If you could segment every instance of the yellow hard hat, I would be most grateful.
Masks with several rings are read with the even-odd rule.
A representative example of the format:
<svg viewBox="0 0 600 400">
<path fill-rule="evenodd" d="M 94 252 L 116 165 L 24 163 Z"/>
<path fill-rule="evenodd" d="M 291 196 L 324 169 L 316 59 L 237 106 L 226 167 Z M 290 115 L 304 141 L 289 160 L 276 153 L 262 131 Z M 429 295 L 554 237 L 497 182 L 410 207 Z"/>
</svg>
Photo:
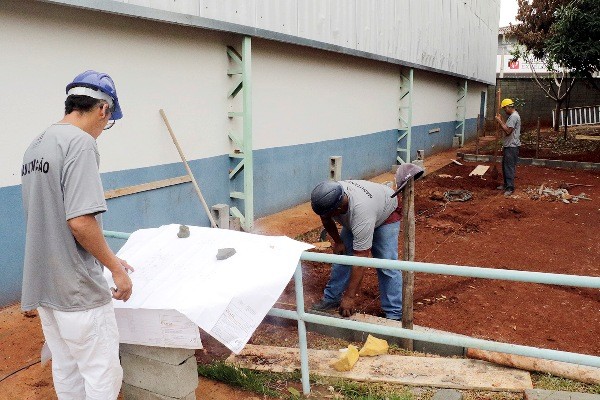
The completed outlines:
<svg viewBox="0 0 600 400">
<path fill-rule="evenodd" d="M 507 106 L 513 106 L 514 104 L 513 100 L 508 98 L 505 98 L 501 103 L 501 108 L 503 108 Z"/>
</svg>

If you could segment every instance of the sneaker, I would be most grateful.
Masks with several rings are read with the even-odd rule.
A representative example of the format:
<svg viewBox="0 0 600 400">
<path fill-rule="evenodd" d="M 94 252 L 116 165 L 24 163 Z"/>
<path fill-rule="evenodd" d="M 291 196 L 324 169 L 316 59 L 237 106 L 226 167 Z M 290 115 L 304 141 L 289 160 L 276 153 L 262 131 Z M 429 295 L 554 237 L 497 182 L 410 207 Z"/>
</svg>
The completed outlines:
<svg viewBox="0 0 600 400">
<path fill-rule="evenodd" d="M 507 190 L 504 192 L 504 196 L 508 196 L 507 197 L 512 195 L 513 194 L 513 190 Z"/>
<path fill-rule="evenodd" d="M 504 190 L 505 189 L 503 185 L 498 186 L 496 189 L 499 190 Z"/>
<path fill-rule="evenodd" d="M 330 300 L 326 299 L 322 299 L 322 300 L 316 303 L 311 306 L 311 309 L 315 311 L 325 311 L 333 309 L 337 309 L 340 305 L 339 301 Z"/>
</svg>

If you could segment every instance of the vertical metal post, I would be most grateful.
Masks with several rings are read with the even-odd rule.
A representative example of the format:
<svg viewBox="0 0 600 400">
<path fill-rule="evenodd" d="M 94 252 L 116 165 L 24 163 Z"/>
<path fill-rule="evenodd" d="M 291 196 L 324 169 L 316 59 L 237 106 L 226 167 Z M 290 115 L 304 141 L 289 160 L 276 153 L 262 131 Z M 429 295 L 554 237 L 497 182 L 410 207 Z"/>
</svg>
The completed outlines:
<svg viewBox="0 0 600 400">
<path fill-rule="evenodd" d="M 458 85 L 458 93 L 456 113 L 456 117 L 455 136 L 458 136 L 460 139 L 460 146 L 464 146 L 465 132 L 466 106 L 467 94 L 467 88 L 468 82 L 465 78 L 464 85 Z"/>
<path fill-rule="evenodd" d="M 304 395 L 310 395 L 310 379 L 308 361 L 308 355 L 307 336 L 305 323 L 302 317 L 304 313 L 304 301 L 303 286 L 301 261 L 299 261 L 296 269 L 294 275 L 296 301 L 296 305 L 298 316 L 299 352 L 300 350 L 301 372 L 301 376 L 303 392 Z"/>
<path fill-rule="evenodd" d="M 397 163 L 400 164 L 410 162 L 411 154 L 412 113 L 412 97 L 414 74 L 413 68 L 408 70 L 408 74 L 405 74 L 401 69 L 400 74 L 400 94 L 399 117 L 399 133 L 397 141 Z M 402 140 L 405 140 L 406 146 L 404 148 L 401 144 Z"/>
<path fill-rule="evenodd" d="M 230 198 L 243 201 L 244 210 L 243 214 L 237 207 L 230 207 L 231 216 L 239 218 L 243 229 L 248 232 L 252 229 L 254 220 L 253 199 L 253 162 L 252 139 L 252 96 L 251 73 L 251 37 L 243 37 L 241 56 L 233 47 L 227 46 L 227 54 L 235 67 L 228 70 L 228 75 L 234 77 L 233 86 L 227 96 L 233 99 L 242 90 L 242 112 L 228 112 L 228 118 L 242 117 L 242 135 L 230 132 L 229 137 L 237 149 L 230 154 L 230 159 L 239 160 L 235 167 L 229 172 L 230 187 L 234 186 L 233 181 L 238 179 L 238 175 L 241 170 L 243 177 L 243 192 L 235 191 L 230 191 Z"/>
</svg>

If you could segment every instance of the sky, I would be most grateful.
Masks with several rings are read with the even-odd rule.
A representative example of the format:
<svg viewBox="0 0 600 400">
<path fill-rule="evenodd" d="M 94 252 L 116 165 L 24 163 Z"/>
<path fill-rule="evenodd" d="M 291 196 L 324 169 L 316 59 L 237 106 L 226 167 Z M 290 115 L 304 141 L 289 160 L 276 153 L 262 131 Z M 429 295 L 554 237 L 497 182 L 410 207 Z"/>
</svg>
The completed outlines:
<svg viewBox="0 0 600 400">
<path fill-rule="evenodd" d="M 515 17 L 517 13 L 517 0 L 501 0 L 501 5 L 499 26 L 504 27 L 509 25 L 509 23 L 515 23 Z"/>
</svg>

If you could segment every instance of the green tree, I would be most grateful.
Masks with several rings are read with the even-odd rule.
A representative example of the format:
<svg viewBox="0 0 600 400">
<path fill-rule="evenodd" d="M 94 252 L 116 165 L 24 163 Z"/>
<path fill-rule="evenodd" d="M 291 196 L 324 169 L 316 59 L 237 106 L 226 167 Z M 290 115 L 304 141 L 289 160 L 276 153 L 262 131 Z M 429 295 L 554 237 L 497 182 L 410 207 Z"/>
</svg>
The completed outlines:
<svg viewBox="0 0 600 400">
<path fill-rule="evenodd" d="M 596 0 L 576 0 L 558 8 L 555 15 L 555 20 L 551 26 L 550 33 L 545 45 L 549 59 L 557 64 L 565 67 L 578 76 L 585 77 L 593 83 L 592 75 L 600 70 L 600 2 Z M 594 88 L 599 89 L 595 84 Z"/>
<path fill-rule="evenodd" d="M 575 82 L 575 76 L 571 75 L 569 70 L 555 63 L 549 53 L 548 42 L 554 33 L 554 25 L 557 21 L 558 10 L 575 0 L 518 0 L 518 11 L 516 19 L 520 23 L 510 26 L 509 35 L 515 38 L 520 45 L 515 47 L 512 55 L 516 58 L 523 58 L 528 64 L 532 72 L 534 80 L 547 96 L 555 101 L 554 120 L 554 130 L 558 131 L 560 123 L 559 117 L 562 104 L 567 100 Z M 534 66 L 535 61 L 542 61 L 546 66 L 548 73 L 539 73 Z"/>
</svg>

